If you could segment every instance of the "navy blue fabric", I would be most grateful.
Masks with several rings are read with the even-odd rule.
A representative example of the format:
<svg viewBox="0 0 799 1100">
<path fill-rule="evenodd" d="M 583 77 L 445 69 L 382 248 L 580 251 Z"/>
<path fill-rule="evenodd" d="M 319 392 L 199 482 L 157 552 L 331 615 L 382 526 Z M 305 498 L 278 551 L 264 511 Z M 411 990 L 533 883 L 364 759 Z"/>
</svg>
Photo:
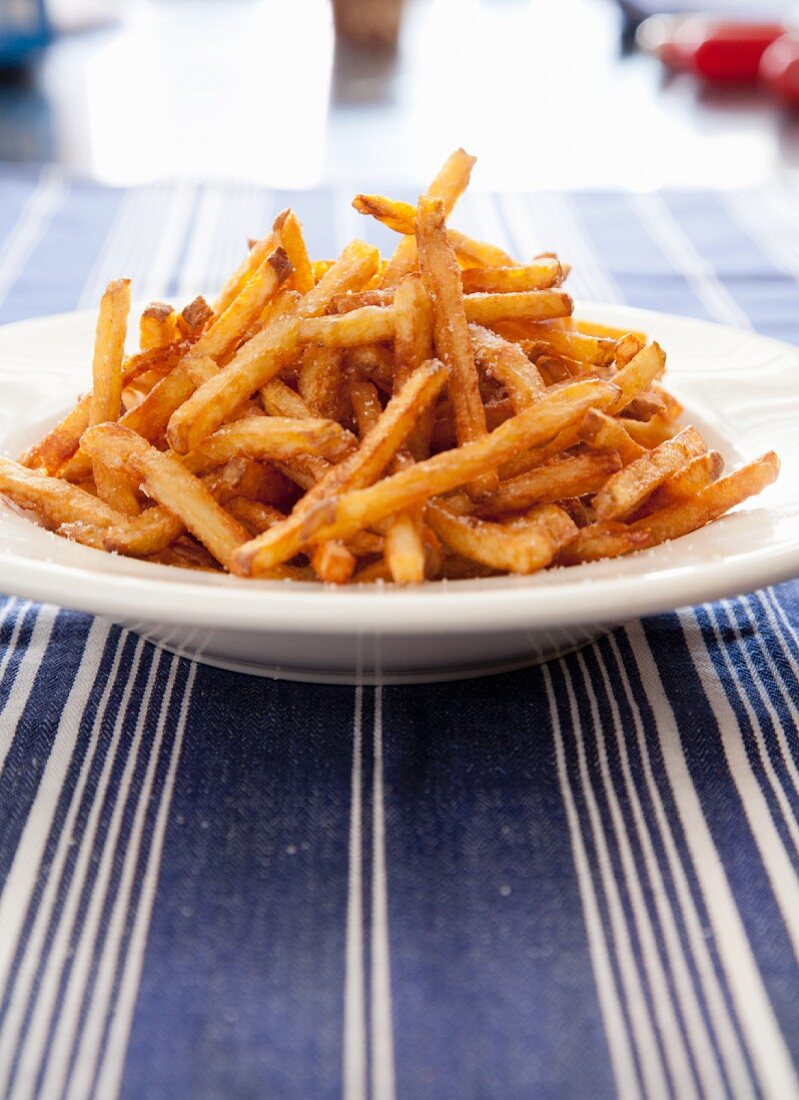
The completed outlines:
<svg viewBox="0 0 799 1100">
<path fill-rule="evenodd" d="M 11 1097 L 240 1098 L 483 1098 L 799 1096 L 799 587 L 789 585 L 632 624 L 547 666 L 482 680 L 416 687 L 330 687 L 272 682 L 195 665 L 89 616 L 0 596 L 0 1095 Z M 523 255 L 555 246 L 573 265 L 577 293 L 751 326 L 769 335 L 799 342 L 799 193 L 776 187 L 738 196 L 701 193 L 477 196 L 464 201 L 459 224 Z M 247 233 L 258 234 L 286 204 L 300 210 L 313 255 L 333 256 L 356 231 L 387 248 L 388 232 L 346 211 L 346 188 L 298 194 L 223 185 L 167 185 L 122 192 L 45 171 L 0 170 L 0 322 L 90 305 L 110 276 L 130 273 L 140 294 L 182 295 L 219 282 L 236 261 Z"/>
</svg>

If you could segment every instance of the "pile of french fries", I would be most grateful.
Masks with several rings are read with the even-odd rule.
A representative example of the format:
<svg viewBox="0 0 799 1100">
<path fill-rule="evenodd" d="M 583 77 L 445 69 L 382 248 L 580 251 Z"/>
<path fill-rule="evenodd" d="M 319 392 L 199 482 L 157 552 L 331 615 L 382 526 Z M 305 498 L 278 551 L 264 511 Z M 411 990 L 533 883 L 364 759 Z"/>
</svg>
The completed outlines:
<svg viewBox="0 0 799 1100">
<path fill-rule="evenodd" d="M 192 569 L 229 571 L 241 577 L 405 584 L 533 571 L 622 555 L 681 536 L 715 519 L 774 480 L 780 465 L 772 452 L 722 478 L 723 461 L 694 428 L 680 426 L 681 405 L 661 386 L 666 354 L 645 336 L 574 320 L 572 299 L 561 288 L 569 269 L 550 253 L 519 263 L 499 248 L 449 228 L 446 220 L 468 183 L 474 159 L 459 149 L 446 162 L 416 206 L 375 195 L 357 195 L 353 206 L 400 234 L 390 259 L 356 239 L 334 260 L 311 261 L 295 211 L 281 212 L 268 235 L 256 242 L 211 305 L 199 297 L 179 313 L 161 302 L 148 305 L 140 318 L 140 351 L 124 354 L 131 296 L 127 279 L 110 283 L 101 301 L 94 351 L 92 391 L 17 462 L 0 457 L 0 494 L 59 534 L 98 549 Z"/>
</svg>

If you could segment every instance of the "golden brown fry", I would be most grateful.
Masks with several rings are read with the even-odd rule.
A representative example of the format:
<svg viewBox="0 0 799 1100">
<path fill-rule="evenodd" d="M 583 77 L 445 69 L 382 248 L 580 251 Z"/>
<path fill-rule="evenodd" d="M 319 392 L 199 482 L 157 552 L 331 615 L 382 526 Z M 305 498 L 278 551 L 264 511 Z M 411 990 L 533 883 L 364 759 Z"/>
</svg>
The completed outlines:
<svg viewBox="0 0 799 1100">
<path fill-rule="evenodd" d="M 214 317 L 214 312 L 204 298 L 200 295 L 187 305 L 176 318 L 176 325 L 178 333 L 182 339 L 187 339 L 192 342 L 199 338 L 204 330 Z"/>
<path fill-rule="evenodd" d="M 342 385 L 344 353 L 340 349 L 325 347 L 309 346 L 304 351 L 298 377 L 299 394 L 314 416 L 341 419 L 340 396 Z"/>
<path fill-rule="evenodd" d="M 599 520 L 620 519 L 627 517 L 656 489 L 669 477 L 686 465 L 691 459 L 707 451 L 706 443 L 695 429 L 687 428 L 674 438 L 665 442 L 634 461 L 609 478 L 594 500 L 594 510 Z"/>
<path fill-rule="evenodd" d="M 487 516 L 522 510 L 537 504 L 551 503 L 572 497 L 578 497 L 599 491 L 611 475 L 621 469 L 621 461 L 616 451 L 597 451 L 551 460 L 546 464 L 501 484 L 499 490 L 486 502 L 481 504 L 478 514 Z"/>
<path fill-rule="evenodd" d="M 665 416 L 666 404 L 655 394 L 650 390 L 634 398 L 620 414 L 623 419 L 639 421 L 643 423 L 649 421 L 655 416 Z M 669 422 L 674 418 L 668 417 Z"/>
<path fill-rule="evenodd" d="M 140 346 L 143 351 L 151 350 L 165 346 L 177 338 L 176 313 L 172 306 L 162 302 L 152 302 L 144 310 L 140 319 Z"/>
<path fill-rule="evenodd" d="M 650 450 L 674 437 L 679 432 L 679 426 L 664 416 L 656 415 L 646 422 L 642 422 L 625 418 L 625 426 L 633 439 L 646 449 Z"/>
<path fill-rule="evenodd" d="M 175 458 L 158 451 L 134 433 L 118 425 L 106 424 L 88 429 L 83 438 L 83 445 L 90 455 L 98 444 L 105 461 L 114 460 L 120 465 L 134 470 L 140 478 L 147 494 L 179 518 L 190 532 L 228 569 L 233 550 L 248 541 L 248 532 L 215 501 L 208 489 Z"/>
<path fill-rule="evenodd" d="M 271 232 L 262 239 L 251 242 L 249 250 L 239 266 L 231 275 L 225 283 L 214 304 L 213 311 L 218 317 L 226 311 L 253 275 L 262 265 L 267 258 L 277 247 L 281 246 L 281 237 L 278 229 L 274 228 Z"/>
<path fill-rule="evenodd" d="M 549 564 L 556 553 L 577 534 L 577 527 L 564 511 L 557 509 L 558 521 L 549 510 L 542 516 L 540 509 L 525 518 L 525 522 L 518 527 L 492 523 L 469 516 L 458 516 L 450 513 L 440 504 L 428 503 L 425 513 L 427 522 L 446 545 L 460 555 L 501 571 L 528 574 L 538 571 Z"/>
<path fill-rule="evenodd" d="M 545 325 L 538 325 L 528 330 L 528 336 L 522 343 L 525 352 L 534 357 L 542 353 L 563 357 L 582 363 L 588 363 L 600 366 L 606 366 L 613 363 L 616 346 L 615 341 L 559 329 L 550 328 Z"/>
<path fill-rule="evenodd" d="M 300 419 L 309 418 L 313 415 L 310 409 L 299 395 L 280 379 L 276 378 L 267 383 L 260 391 L 261 400 L 267 413 L 272 416 L 292 417 Z"/>
<path fill-rule="evenodd" d="M 642 456 L 646 451 L 629 434 L 624 426 L 619 420 L 597 410 L 590 410 L 579 428 L 578 437 L 593 448 L 601 450 L 614 449 L 619 453 L 622 463 L 626 465 Z"/>
<path fill-rule="evenodd" d="M 643 347 L 648 341 L 648 337 L 643 332 L 635 332 L 631 333 L 626 329 L 575 319 L 575 330 L 586 335 L 612 339 L 618 341 L 630 335 L 637 339 Z"/>
<path fill-rule="evenodd" d="M 450 371 L 449 394 L 452 403 L 458 443 L 464 443 L 481 438 L 487 431 L 485 413 L 479 389 L 479 383 L 464 306 L 460 275 L 454 255 L 445 235 L 445 209 L 442 200 L 422 196 L 417 211 L 417 245 L 423 282 L 432 305 L 435 350 Z"/>
<path fill-rule="evenodd" d="M 99 459 L 92 463 L 94 481 L 98 497 L 118 512 L 131 516 L 138 515 L 141 509 L 131 477 L 126 471 L 107 466 Z"/>
<path fill-rule="evenodd" d="M 462 149 L 457 149 L 447 160 L 429 186 L 425 194 L 429 197 L 439 198 L 443 203 L 446 215 L 451 212 L 459 197 L 466 189 L 476 158 L 469 155 Z M 415 237 L 410 233 L 400 241 L 388 265 L 380 277 L 380 287 L 394 287 L 402 277 L 417 269 L 418 263 L 417 247 Z"/>
<path fill-rule="evenodd" d="M 422 515 L 420 509 L 411 509 L 399 513 L 389 521 L 385 542 L 385 561 L 394 583 L 405 585 L 421 583 L 425 578 L 425 550 Z"/>
<path fill-rule="evenodd" d="M 638 520 L 625 527 L 620 524 L 597 524 L 583 529 L 559 557 L 559 563 L 569 565 L 616 556 L 641 548 L 656 545 L 682 536 L 700 528 L 715 520 L 746 499 L 759 493 L 777 478 L 779 471 L 779 460 L 774 452 L 768 452 L 757 460 L 712 483 L 693 496 Z"/>
<path fill-rule="evenodd" d="M 412 274 L 402 279 L 396 288 L 393 305 L 394 321 L 394 390 L 401 388 L 416 369 L 432 356 L 433 340 L 433 315 L 432 306 L 420 275 Z"/>
<path fill-rule="evenodd" d="M 221 375 L 206 382 L 174 412 L 170 420 L 167 434 L 171 447 L 179 453 L 185 453 L 221 425 L 238 406 L 248 399 L 286 366 L 296 354 L 299 320 L 323 312 L 333 297 L 349 289 L 358 288 L 372 275 L 380 259 L 377 249 L 355 240 L 342 253 L 337 262 L 304 297 L 293 300 L 287 297 L 284 303 L 285 312 L 274 318 L 271 324 L 241 347 Z"/>
<path fill-rule="evenodd" d="M 233 570 L 242 575 L 257 574 L 291 558 L 307 542 L 315 543 L 334 538 L 347 539 L 357 532 L 390 515 L 471 482 L 482 474 L 495 469 L 521 450 L 530 448 L 552 437 L 568 425 L 580 421 L 588 408 L 605 406 L 618 399 L 618 390 L 611 383 L 595 380 L 576 383 L 545 395 L 537 405 L 507 421 L 490 434 L 453 452 L 444 452 L 401 471 L 368 488 L 352 489 L 337 500 L 318 494 L 309 504 L 318 505 L 310 516 L 310 505 L 303 502 L 301 527 L 291 523 L 297 509 L 287 521 L 244 546 L 234 555 Z"/>
<path fill-rule="evenodd" d="M 280 233 L 281 243 L 287 254 L 293 269 L 290 286 L 301 294 L 305 294 L 314 286 L 316 281 L 307 250 L 301 224 L 294 210 L 289 209 L 279 214 L 272 228 Z"/>
<path fill-rule="evenodd" d="M 101 301 L 97 324 L 93 362 L 93 388 L 89 418 L 90 425 L 118 419 L 121 411 L 121 399 L 123 384 L 123 366 L 124 348 L 130 304 L 130 280 L 120 279 L 109 283 Z"/>
<path fill-rule="evenodd" d="M 709 451 L 695 457 L 679 470 L 664 481 L 646 503 L 647 511 L 654 511 L 693 496 L 720 476 L 724 467 L 724 461 L 719 451 Z"/>
<path fill-rule="evenodd" d="M 51 475 L 55 474 L 66 461 L 71 458 L 78 448 L 80 437 L 88 425 L 93 395 L 87 393 L 77 404 L 60 422 L 37 443 L 26 450 L 20 457 L 20 463 L 25 466 Z"/>
<path fill-rule="evenodd" d="M 0 456 L 0 493 L 19 507 L 35 511 L 46 527 L 54 529 L 65 523 L 82 523 L 97 526 L 108 526 L 125 518 L 121 514 L 81 488 L 29 469 L 7 458 Z"/>
<path fill-rule="evenodd" d="M 474 267 L 463 270 L 461 276 L 464 294 L 479 292 L 500 293 L 549 289 L 560 285 L 563 280 L 563 271 L 560 263 L 557 259 L 545 258 L 536 263 L 524 266 L 512 266 Z"/>
<path fill-rule="evenodd" d="M 377 389 L 372 382 L 352 380 L 349 384 L 349 396 L 361 439 L 374 427 L 382 414 L 383 410 Z"/>
<path fill-rule="evenodd" d="M 323 583 L 340 585 L 345 584 L 352 578 L 357 562 L 355 555 L 340 542 L 328 542 L 315 548 L 311 556 L 311 563 L 315 572 Z"/>
<path fill-rule="evenodd" d="M 613 377 L 613 381 L 620 391 L 620 395 L 614 407 L 606 411 L 611 415 L 617 415 L 640 393 L 649 387 L 662 373 L 665 367 L 666 357 L 661 347 L 656 343 L 651 343 L 642 349 L 623 367 Z"/>
<path fill-rule="evenodd" d="M 286 518 L 285 513 L 274 507 L 256 500 L 241 496 L 236 496 L 225 502 L 225 509 L 243 524 L 252 535 L 259 534 Z"/>
<path fill-rule="evenodd" d="M 182 458 L 183 465 L 193 473 L 199 475 L 238 456 L 247 456 L 260 460 L 284 460 L 305 454 L 318 454 L 329 459 L 340 459 L 353 449 L 354 438 L 335 421 L 317 418 L 301 420 L 263 416 L 237 420 L 223 426 Z"/>
<path fill-rule="evenodd" d="M 483 327 L 472 324 L 469 329 L 476 358 L 480 367 L 503 384 L 516 412 L 520 412 L 538 399 L 546 390 L 542 377 L 521 348 Z"/>
</svg>

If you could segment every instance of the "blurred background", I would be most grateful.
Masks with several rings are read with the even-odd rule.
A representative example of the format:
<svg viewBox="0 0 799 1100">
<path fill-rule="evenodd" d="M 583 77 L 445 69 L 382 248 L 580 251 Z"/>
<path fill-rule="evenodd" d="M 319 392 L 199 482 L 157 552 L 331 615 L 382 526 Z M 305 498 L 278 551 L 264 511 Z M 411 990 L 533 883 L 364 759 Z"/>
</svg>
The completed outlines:
<svg viewBox="0 0 799 1100">
<path fill-rule="evenodd" d="M 480 156 L 473 185 L 485 189 L 715 187 L 736 188 L 794 174 L 799 168 L 799 117 L 773 90 L 754 82 L 704 81 L 691 72 L 677 72 L 635 45 L 635 24 L 652 10 L 673 11 L 691 6 L 593 0 L 404 0 L 338 0 L 335 26 L 331 0 L 0 0 L 0 162 L 54 162 L 107 183 L 126 185 L 173 177 L 243 180 L 275 187 L 308 187 L 330 181 L 362 189 L 388 183 L 421 186 L 451 149 L 460 144 Z M 731 2 L 720 7 L 760 19 L 789 19 L 795 5 Z"/>
</svg>

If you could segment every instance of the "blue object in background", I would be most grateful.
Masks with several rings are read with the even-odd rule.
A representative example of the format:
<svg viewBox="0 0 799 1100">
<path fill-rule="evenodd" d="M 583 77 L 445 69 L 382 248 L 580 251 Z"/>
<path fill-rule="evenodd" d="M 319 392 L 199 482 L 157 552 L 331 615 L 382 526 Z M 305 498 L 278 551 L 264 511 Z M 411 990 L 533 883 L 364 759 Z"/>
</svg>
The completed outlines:
<svg viewBox="0 0 799 1100">
<path fill-rule="evenodd" d="M 46 44 L 49 39 L 49 29 L 44 6 L 44 0 L 0 0 L 0 66 L 11 67 L 22 64 L 32 52 Z"/>
</svg>

